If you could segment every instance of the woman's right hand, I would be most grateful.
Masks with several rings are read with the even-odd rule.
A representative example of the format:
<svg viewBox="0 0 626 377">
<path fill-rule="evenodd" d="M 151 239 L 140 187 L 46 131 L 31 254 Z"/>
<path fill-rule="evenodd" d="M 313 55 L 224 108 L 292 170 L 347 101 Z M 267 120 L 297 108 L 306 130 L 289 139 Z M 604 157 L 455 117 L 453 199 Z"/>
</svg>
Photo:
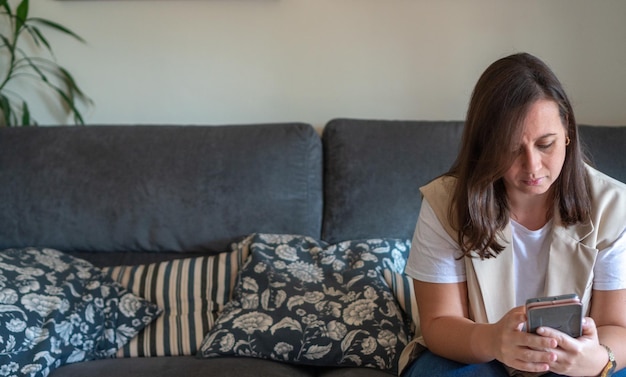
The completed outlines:
<svg viewBox="0 0 626 377">
<path fill-rule="evenodd" d="M 537 372 L 544 372 L 549 370 L 549 363 L 555 361 L 556 355 L 553 351 L 557 346 L 557 340 L 552 338 L 539 336 L 535 334 L 528 333 L 523 329 L 526 322 L 525 308 L 521 306 L 513 309 L 506 313 L 501 320 L 491 326 L 491 343 L 493 347 L 492 351 L 497 360 L 508 366 L 522 371 Z"/>
<path fill-rule="evenodd" d="M 414 284 L 419 311 L 422 334 L 428 348 L 437 355 L 466 364 L 485 363 L 496 359 L 506 365 L 519 370 L 535 372 L 547 371 L 550 363 L 557 355 L 552 351 L 558 346 L 555 339 L 525 332 L 524 327 L 526 320 L 525 308 L 521 306 L 510 310 L 495 324 L 477 323 L 469 319 L 467 300 L 467 286 L 465 282 L 449 284 L 424 282 L 415 280 Z"/>
</svg>

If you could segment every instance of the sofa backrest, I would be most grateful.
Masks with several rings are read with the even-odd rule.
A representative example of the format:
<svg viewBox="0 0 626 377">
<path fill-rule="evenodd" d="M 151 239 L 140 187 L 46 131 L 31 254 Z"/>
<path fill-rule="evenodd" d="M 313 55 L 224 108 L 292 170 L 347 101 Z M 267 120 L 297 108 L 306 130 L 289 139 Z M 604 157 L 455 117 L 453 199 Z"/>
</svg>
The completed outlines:
<svg viewBox="0 0 626 377">
<path fill-rule="evenodd" d="M 322 202 L 322 150 L 320 138 L 311 125 L 292 123 L 242 126 L 111 126 L 8 128 L 0 129 L 0 249 L 15 247 L 44 246 L 66 251 L 124 252 L 130 251 L 168 252 L 223 252 L 232 241 L 254 232 L 305 234 L 319 238 L 321 230 Z"/>
<path fill-rule="evenodd" d="M 327 124 L 323 134 L 324 156 L 324 179 L 325 193 L 322 238 L 330 242 L 354 239 L 381 237 L 411 238 L 414 230 L 421 203 L 419 187 L 448 170 L 455 159 L 462 134 L 463 122 L 366 120 L 350 119 L 335 119 Z"/>
<path fill-rule="evenodd" d="M 606 174 L 622 182 L 626 182 L 626 126 L 601 126 L 581 125 L 579 128 L 580 138 L 583 150 L 586 152 L 590 160 L 591 165 Z"/>
</svg>

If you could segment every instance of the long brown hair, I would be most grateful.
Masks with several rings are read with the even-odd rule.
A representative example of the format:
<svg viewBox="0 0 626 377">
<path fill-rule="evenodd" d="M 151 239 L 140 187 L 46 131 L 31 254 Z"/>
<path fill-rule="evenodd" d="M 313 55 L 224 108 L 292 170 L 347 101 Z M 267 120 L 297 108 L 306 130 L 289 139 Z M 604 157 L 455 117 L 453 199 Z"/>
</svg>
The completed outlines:
<svg viewBox="0 0 626 377">
<path fill-rule="evenodd" d="M 463 255 L 488 258 L 497 256 L 505 247 L 498 242 L 498 235 L 509 222 L 509 208 L 502 177 L 514 161 L 513 146 L 521 136 L 523 120 L 531 104 L 541 99 L 553 100 L 558 106 L 560 117 L 570 140 L 561 174 L 553 185 L 553 196 L 564 225 L 570 225 L 585 220 L 590 214 L 590 200 L 584 164 L 586 159 L 581 150 L 573 110 L 561 84 L 550 68 L 538 58 L 526 53 L 520 53 L 503 58 L 490 65 L 478 80 L 471 97 L 459 154 L 447 175 L 457 177 L 457 183 L 450 210 Z"/>
</svg>

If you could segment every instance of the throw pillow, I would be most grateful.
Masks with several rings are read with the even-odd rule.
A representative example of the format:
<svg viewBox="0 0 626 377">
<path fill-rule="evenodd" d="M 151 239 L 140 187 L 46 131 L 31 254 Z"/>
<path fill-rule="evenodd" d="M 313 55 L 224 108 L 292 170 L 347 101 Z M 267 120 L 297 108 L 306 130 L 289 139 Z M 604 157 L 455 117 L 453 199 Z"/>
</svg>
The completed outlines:
<svg viewBox="0 0 626 377">
<path fill-rule="evenodd" d="M 419 332 L 419 314 L 414 290 L 413 279 L 406 275 L 404 272 L 411 247 L 411 240 L 392 239 L 387 242 L 391 242 L 391 251 L 393 263 L 386 263 L 383 270 L 384 279 L 390 287 L 397 301 L 410 323 L 411 331 L 411 337 L 420 336 Z"/>
<path fill-rule="evenodd" d="M 10 249 L 0 252 L 0 375 L 15 375 L 46 376 L 54 369 L 64 364 L 110 357 L 121 347 L 160 314 L 160 309 L 155 305 L 129 292 L 86 261 L 52 249 L 27 248 L 23 249 Z"/>
<path fill-rule="evenodd" d="M 324 366 L 369 367 L 396 373 L 398 356 L 408 341 L 409 331 L 402 312 L 383 276 L 384 267 L 398 264 L 393 258 L 401 258 L 394 248 L 396 240 L 371 240 L 349 241 L 331 245 L 308 237 L 287 235 L 256 234 L 250 242 L 250 255 L 240 272 L 232 301 L 227 304 L 212 330 L 205 337 L 199 353 L 199 357 L 211 357 L 223 355 L 255 357 L 308 365 Z"/>
<path fill-rule="evenodd" d="M 232 252 L 226 252 L 211 256 L 204 256 L 136 266 L 120 266 L 103 268 L 104 272 L 137 295 L 141 296 L 163 308 L 163 314 L 153 322 L 142 332 L 117 352 L 117 357 L 142 356 L 175 356 L 195 354 L 201 343 L 205 334 L 212 328 L 216 318 L 230 298 L 239 268 L 248 253 L 247 244 L 249 240 L 245 240 L 235 245 Z"/>
<path fill-rule="evenodd" d="M 398 272 L 390 269 L 386 269 L 383 271 L 386 282 L 391 288 L 395 298 L 403 311 L 406 315 L 407 319 L 410 323 L 410 328 L 411 338 L 421 336 L 419 324 L 419 314 L 414 290 L 413 279 L 406 275 L 402 272 Z"/>
</svg>

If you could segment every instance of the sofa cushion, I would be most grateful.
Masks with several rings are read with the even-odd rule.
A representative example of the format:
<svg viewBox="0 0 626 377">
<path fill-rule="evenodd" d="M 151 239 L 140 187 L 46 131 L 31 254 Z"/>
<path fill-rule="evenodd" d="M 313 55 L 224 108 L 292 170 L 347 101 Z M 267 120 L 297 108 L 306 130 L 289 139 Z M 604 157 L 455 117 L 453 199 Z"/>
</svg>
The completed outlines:
<svg viewBox="0 0 626 377">
<path fill-rule="evenodd" d="M 216 318 L 230 298 L 237 274 L 243 261 L 247 256 L 249 238 L 235 245 L 234 250 L 214 255 L 180 259 L 143 265 L 107 267 L 102 269 L 106 274 L 136 294 L 153 302 L 163 309 L 163 314 L 116 353 L 118 357 L 151 356 L 175 356 L 195 354 L 204 336 L 213 325 Z"/>
<path fill-rule="evenodd" d="M 591 165 L 606 174 L 622 182 L 626 182 L 626 158 L 621 157 L 624 153 L 624 147 L 626 144 L 626 126 L 600 126 L 580 125 L 579 130 L 582 148 L 589 157 Z"/>
<path fill-rule="evenodd" d="M 315 370 L 309 367 L 301 367 L 265 360 L 250 358 L 246 359 L 225 357 L 210 359 L 198 359 L 192 356 L 173 357 L 131 358 L 99 360 L 82 363 L 67 365 L 55 371 L 51 377 L 136 377 L 140 376 L 151 377 L 169 377 L 173 376 L 186 377 L 217 377 L 221 376 L 236 377 L 312 377 L 316 376 Z"/>
<path fill-rule="evenodd" d="M 160 252 L 223 251 L 233 242 L 254 232 L 296 233 L 319 237 L 321 226 L 322 198 L 322 151 L 320 136 L 310 125 L 298 123 L 231 126 L 115 126 L 0 128 L 0 198 L 12 198 L 0 201 L 0 249 L 33 246 L 51 247 L 64 251 L 143 251 Z"/>
<path fill-rule="evenodd" d="M 324 151 L 324 216 L 322 239 L 331 243 L 354 239 L 378 237 L 388 237 L 410 239 L 414 230 L 421 203 L 419 187 L 448 170 L 455 159 L 463 128 L 463 122 L 392 121 L 337 119 L 327 123 L 323 133 Z"/>
<path fill-rule="evenodd" d="M 157 306 L 129 292 L 87 262 L 51 249 L 11 249 L 0 252 L 0 364 L 4 373 L 34 376 L 45 376 L 52 370 L 63 364 L 110 357 L 162 312 Z"/>
<path fill-rule="evenodd" d="M 233 300 L 228 304 L 203 342 L 199 353 L 201 357 L 229 356 L 248 356 L 300 364 L 322 366 L 354 366 L 375 368 L 395 373 L 399 354 L 409 339 L 409 330 L 404 316 L 383 276 L 383 268 L 404 265 L 406 241 L 396 240 L 368 240 L 348 241 L 332 245 L 308 237 L 288 235 L 256 234 L 251 240 L 249 257 L 240 272 Z M 404 250 L 399 251 L 397 245 Z"/>
<path fill-rule="evenodd" d="M 135 377 L 139 376 L 162 377 L 178 376 L 185 377 L 217 377 L 221 376 L 236 377 L 340 377 L 390 377 L 389 373 L 380 370 L 360 368 L 331 368 L 290 365 L 289 364 L 255 358 L 225 357 L 206 359 L 199 359 L 189 356 L 179 357 L 133 358 L 99 360 L 82 363 L 77 363 L 64 366 L 52 373 L 51 377 Z"/>
</svg>

